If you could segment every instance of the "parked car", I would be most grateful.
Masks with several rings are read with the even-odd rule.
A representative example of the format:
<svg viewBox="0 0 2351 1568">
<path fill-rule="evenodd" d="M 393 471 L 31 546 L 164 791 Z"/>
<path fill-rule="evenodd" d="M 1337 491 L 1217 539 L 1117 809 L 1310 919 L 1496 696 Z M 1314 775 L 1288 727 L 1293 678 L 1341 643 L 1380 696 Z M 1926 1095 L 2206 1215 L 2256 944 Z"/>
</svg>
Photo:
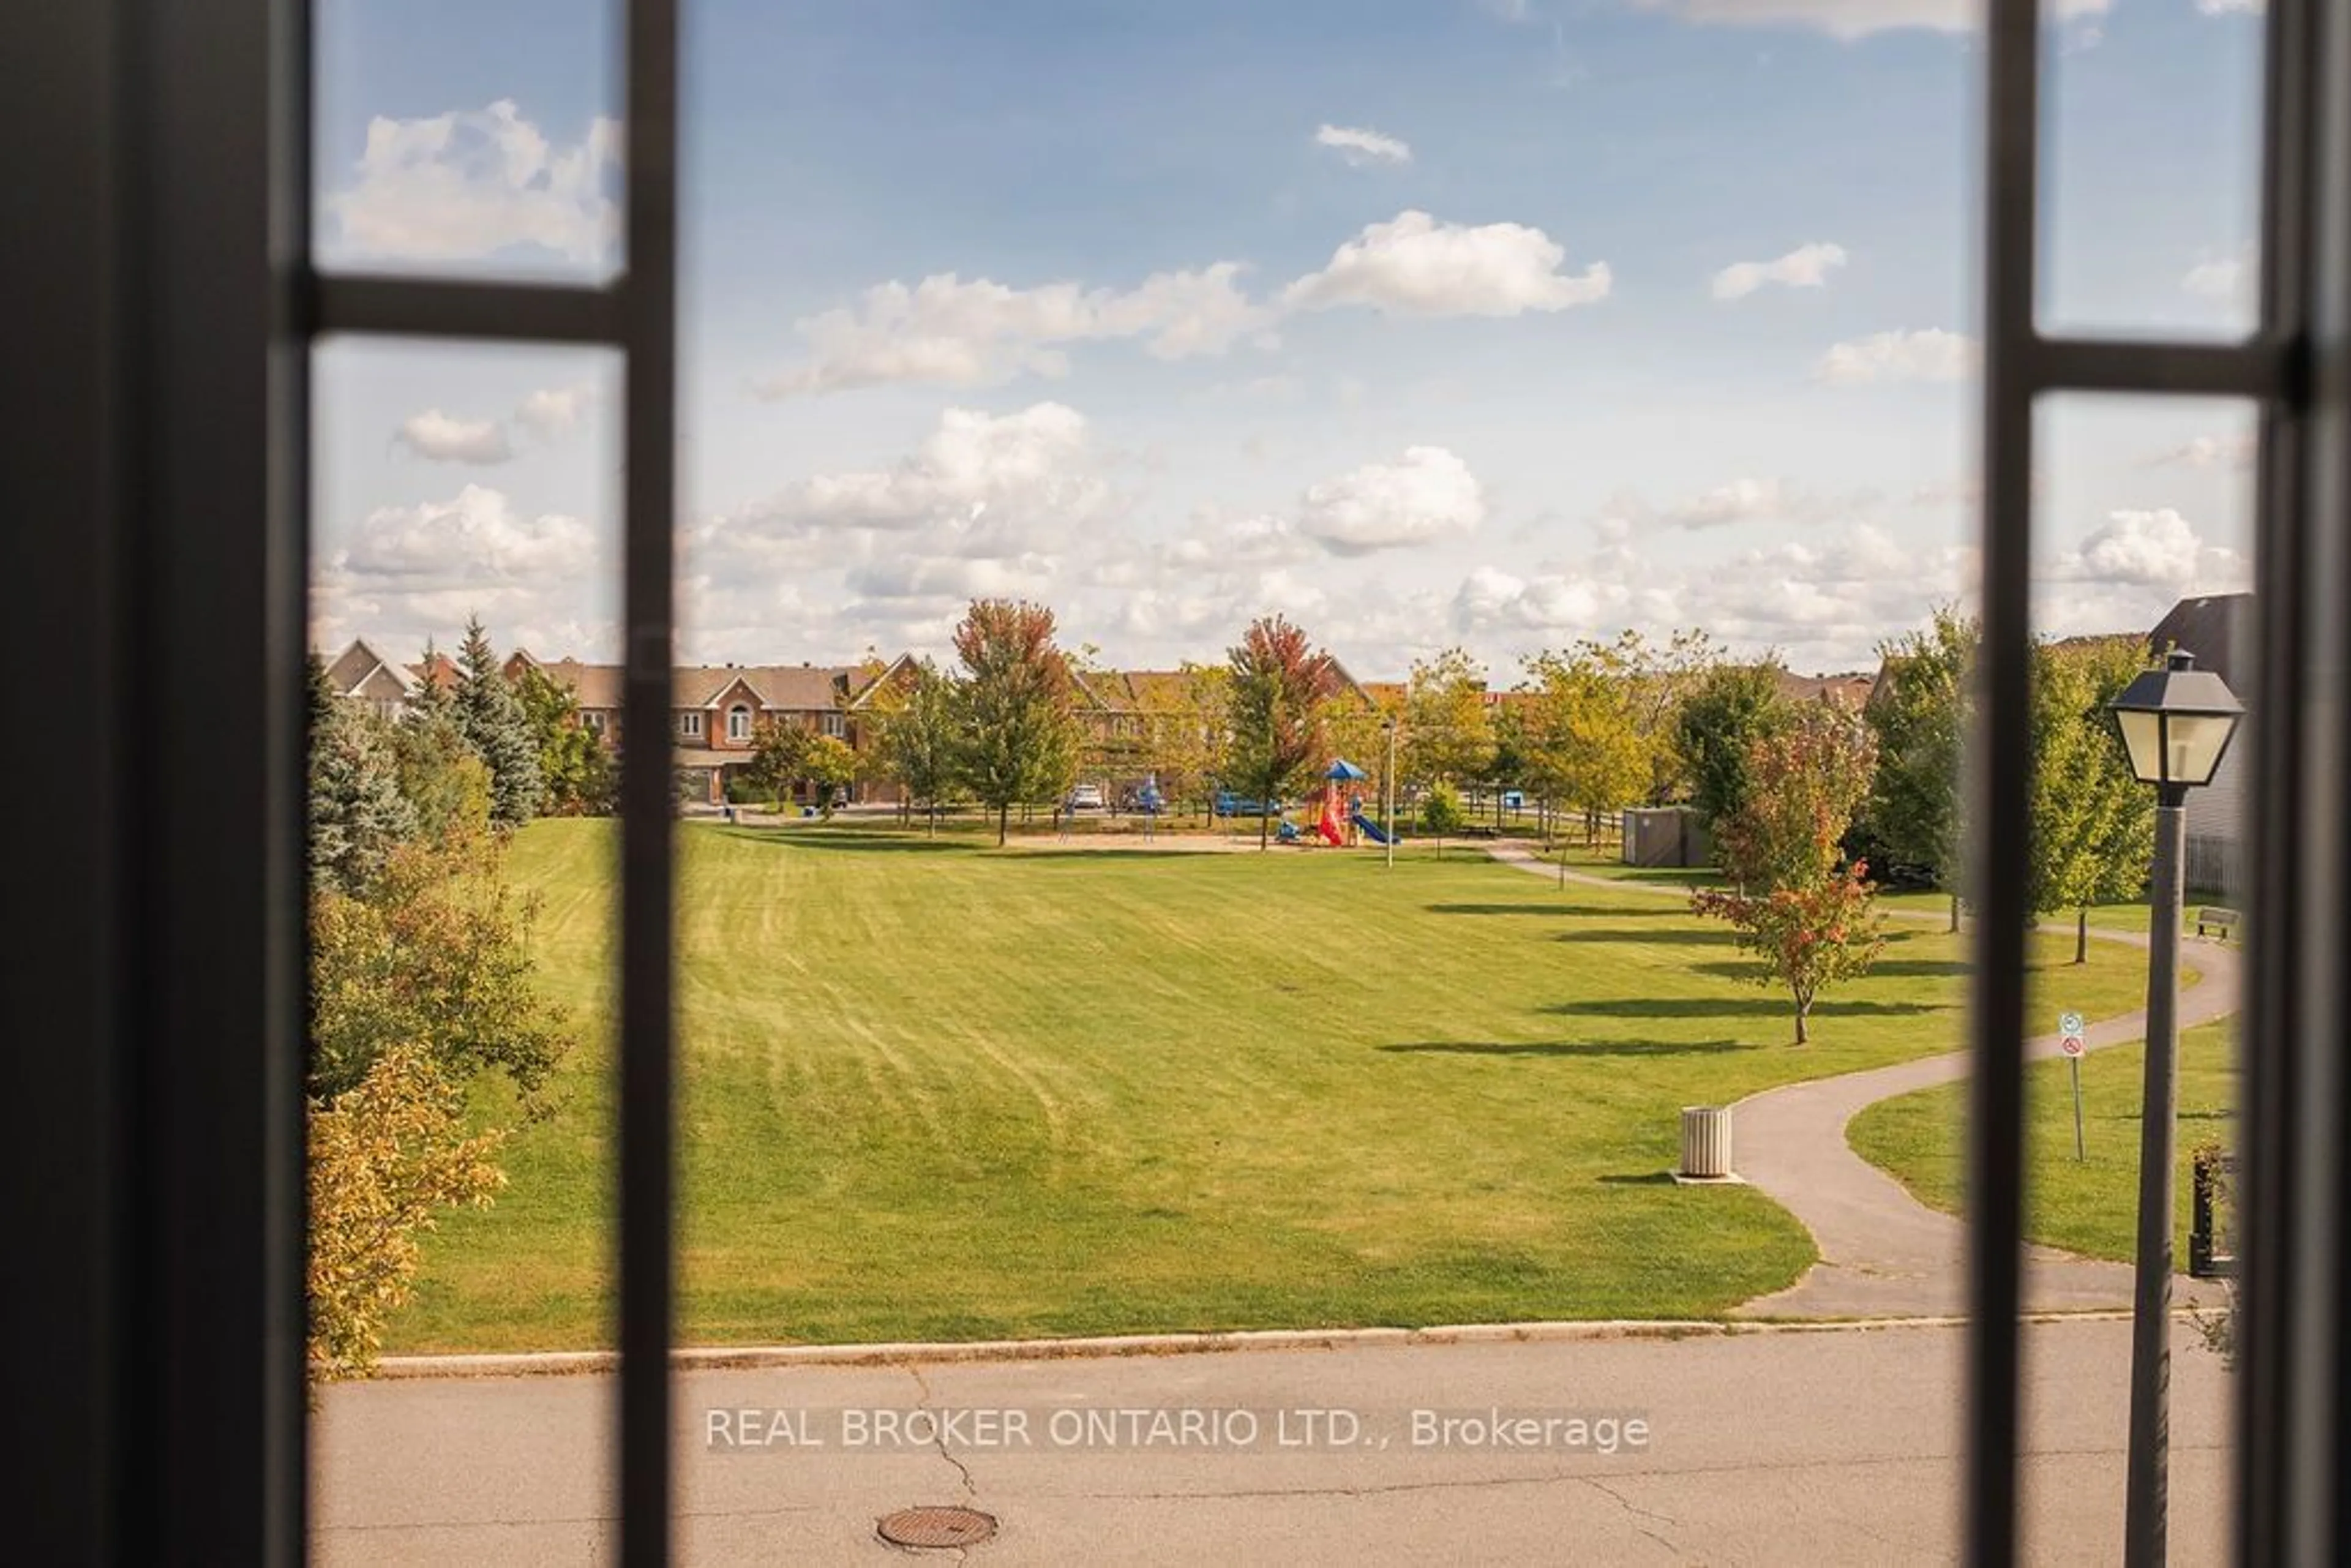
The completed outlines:
<svg viewBox="0 0 2351 1568">
<path fill-rule="evenodd" d="M 1079 784 L 1071 789 L 1068 800 L 1071 810 L 1102 810 L 1105 805 L 1104 793 L 1101 786 L 1094 784 Z"/>
<path fill-rule="evenodd" d="M 1216 815 L 1223 817 L 1253 817 L 1280 815 L 1287 809 L 1280 800 L 1263 804 L 1255 799 L 1241 797 L 1228 789 L 1219 789 L 1215 796 L 1214 810 Z"/>
</svg>

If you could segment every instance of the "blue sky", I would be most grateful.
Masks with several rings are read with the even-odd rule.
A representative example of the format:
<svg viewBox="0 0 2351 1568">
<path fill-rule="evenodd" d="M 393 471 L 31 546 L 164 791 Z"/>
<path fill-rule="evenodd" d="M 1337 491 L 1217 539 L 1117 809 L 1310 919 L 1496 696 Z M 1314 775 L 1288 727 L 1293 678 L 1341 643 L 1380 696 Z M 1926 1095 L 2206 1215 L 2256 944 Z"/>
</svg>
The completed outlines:
<svg viewBox="0 0 2351 1568">
<path fill-rule="evenodd" d="M 1698 625 L 1740 653 L 1776 646 L 1801 668 L 1848 667 L 1965 589 L 1972 563 L 1974 39 L 1955 0 L 1425 0 L 1364 5 L 705 4 L 688 5 L 682 319 L 682 653 L 691 659 L 771 662 L 938 647 L 968 595 L 1007 591 L 1053 603 L 1069 638 L 1129 665 L 1216 658 L 1253 614 L 1283 610 L 1369 674 L 1458 642 L 1495 665 L 1582 637 Z M 611 657 L 617 596 L 616 364 L 604 355 L 342 342 L 322 350 L 319 375 L 318 634 L 446 641 L 469 611 L 541 653 Z M 320 49 L 318 241 L 328 265 L 578 277 L 621 268 L 610 21 L 597 5 L 354 2 L 323 8 Z M 2063 0 L 2053 28 L 2045 319 L 2074 329 L 2226 333 L 2247 323 L 2260 18 L 2235 0 Z M 2047 417 L 2040 613 L 2052 632 L 2143 627 L 2180 594 L 2243 585 L 2246 416 L 2231 407 L 2068 402 Z"/>
</svg>

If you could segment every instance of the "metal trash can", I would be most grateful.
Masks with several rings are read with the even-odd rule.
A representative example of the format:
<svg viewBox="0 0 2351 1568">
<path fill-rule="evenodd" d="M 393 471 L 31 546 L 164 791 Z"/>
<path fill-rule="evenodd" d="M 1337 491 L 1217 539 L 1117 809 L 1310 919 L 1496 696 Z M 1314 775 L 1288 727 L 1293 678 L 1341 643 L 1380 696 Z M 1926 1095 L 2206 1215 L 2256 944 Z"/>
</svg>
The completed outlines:
<svg viewBox="0 0 2351 1568">
<path fill-rule="evenodd" d="M 1729 1106 L 1693 1106 L 1681 1110 L 1681 1162 L 1679 1175 L 1691 1179 L 1723 1179 L 1732 1176 L 1732 1119 Z"/>
</svg>

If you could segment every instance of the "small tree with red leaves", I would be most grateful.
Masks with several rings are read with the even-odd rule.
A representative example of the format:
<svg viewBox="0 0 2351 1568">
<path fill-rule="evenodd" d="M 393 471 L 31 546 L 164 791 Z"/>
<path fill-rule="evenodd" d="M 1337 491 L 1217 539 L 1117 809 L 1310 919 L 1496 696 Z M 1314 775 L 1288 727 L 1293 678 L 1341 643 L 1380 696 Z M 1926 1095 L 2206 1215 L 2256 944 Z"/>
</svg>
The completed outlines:
<svg viewBox="0 0 2351 1568">
<path fill-rule="evenodd" d="M 1341 675 L 1330 653 L 1313 648 L 1307 633 L 1280 615 L 1259 618 L 1247 628 L 1242 642 L 1229 651 L 1230 674 L 1228 709 L 1231 730 L 1227 779 L 1260 801 L 1260 849 L 1265 848 L 1278 800 L 1301 783 L 1309 770 L 1325 761 L 1326 738 L 1324 701 L 1341 689 Z"/>
<path fill-rule="evenodd" d="M 1809 1041 L 1809 1014 L 1821 989 L 1865 973 L 1885 945 L 1864 862 L 1842 863 L 1842 842 L 1869 787 L 1875 758 L 1872 737 L 1850 716 L 1823 704 L 1803 712 L 1786 730 L 1757 737 L 1748 751 L 1748 796 L 1718 830 L 1718 841 L 1737 891 L 1700 891 L 1692 896 L 1696 914 L 1727 920 L 1736 928 L 1739 946 L 1763 960 L 1756 983 L 1786 986 L 1795 1003 L 1796 1044 Z"/>
<path fill-rule="evenodd" d="M 964 674 L 956 687 L 959 778 L 974 797 L 998 813 L 998 845 L 1005 842 L 1010 807 L 1051 800 L 1068 789 L 1077 765 L 1079 736 L 1071 707 L 1072 684 L 1067 656 L 1056 646 L 1054 613 L 1042 604 L 1004 600 L 974 600 L 953 638 Z"/>
</svg>

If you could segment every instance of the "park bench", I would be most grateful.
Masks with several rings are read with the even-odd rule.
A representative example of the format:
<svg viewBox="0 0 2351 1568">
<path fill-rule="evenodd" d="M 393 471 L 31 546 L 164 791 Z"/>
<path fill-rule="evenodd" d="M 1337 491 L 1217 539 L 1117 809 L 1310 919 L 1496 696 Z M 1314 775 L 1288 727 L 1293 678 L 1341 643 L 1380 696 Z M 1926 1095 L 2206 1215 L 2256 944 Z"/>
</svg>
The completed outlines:
<svg viewBox="0 0 2351 1568">
<path fill-rule="evenodd" d="M 2218 906 L 2204 906 L 2198 909 L 2195 915 L 2196 934 L 2200 937 L 2212 931 L 2224 937 L 2235 935 L 2241 922 L 2241 915 L 2238 911 Z"/>
</svg>

